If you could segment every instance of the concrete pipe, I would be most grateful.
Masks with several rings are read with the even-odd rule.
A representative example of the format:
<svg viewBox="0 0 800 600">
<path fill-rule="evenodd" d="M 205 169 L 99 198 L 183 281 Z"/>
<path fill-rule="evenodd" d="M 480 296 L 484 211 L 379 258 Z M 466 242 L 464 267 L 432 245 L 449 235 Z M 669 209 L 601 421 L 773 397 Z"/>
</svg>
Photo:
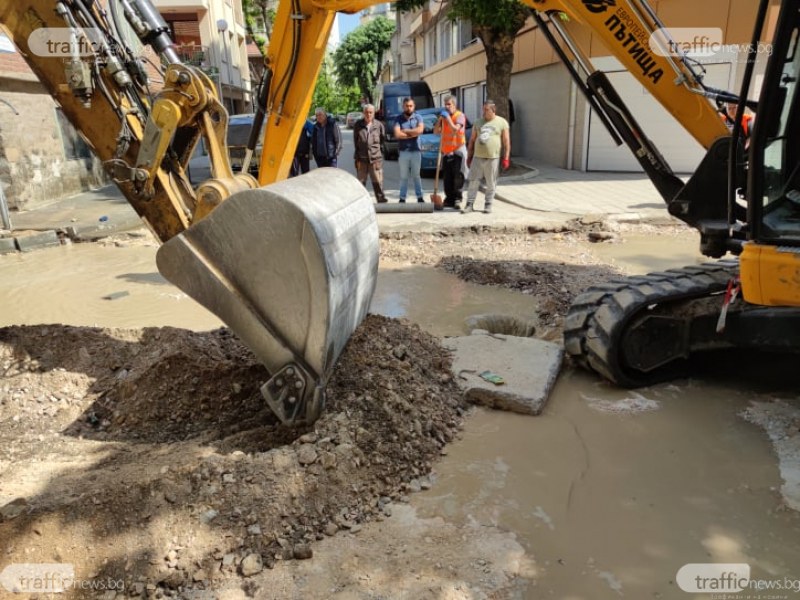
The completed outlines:
<svg viewBox="0 0 800 600">
<path fill-rule="evenodd" d="M 434 211 L 434 205 L 430 202 L 418 202 L 417 201 L 402 203 L 396 202 L 378 203 L 374 205 L 376 213 L 429 213 Z"/>
</svg>

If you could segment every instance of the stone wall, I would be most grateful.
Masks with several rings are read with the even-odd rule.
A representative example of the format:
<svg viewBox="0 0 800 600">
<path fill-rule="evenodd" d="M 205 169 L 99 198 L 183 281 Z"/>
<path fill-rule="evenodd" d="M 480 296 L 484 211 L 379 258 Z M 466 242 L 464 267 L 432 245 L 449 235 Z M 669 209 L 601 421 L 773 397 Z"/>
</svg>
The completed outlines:
<svg viewBox="0 0 800 600">
<path fill-rule="evenodd" d="M 0 99 L 9 103 L 19 114 L 15 115 L 11 107 L 0 101 L 0 182 L 3 186 L 9 207 L 13 210 L 26 210 L 106 184 L 106 180 L 101 163 L 94 158 L 65 119 L 61 124 L 55 103 L 17 53 L 0 53 Z"/>
</svg>

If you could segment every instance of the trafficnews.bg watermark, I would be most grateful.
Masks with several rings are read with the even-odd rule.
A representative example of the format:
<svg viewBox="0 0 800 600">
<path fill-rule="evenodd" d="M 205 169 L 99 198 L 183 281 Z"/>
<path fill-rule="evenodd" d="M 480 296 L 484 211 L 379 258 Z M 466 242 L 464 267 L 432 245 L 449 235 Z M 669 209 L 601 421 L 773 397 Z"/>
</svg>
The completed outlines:
<svg viewBox="0 0 800 600">
<path fill-rule="evenodd" d="M 77 590 L 102 592 L 111 591 L 122 592 L 125 588 L 124 581 L 110 578 L 76 579 L 74 565 L 67 563 L 16 563 L 6 566 L 0 573 L 0 585 L 9 592 L 31 594 L 60 593 Z"/>
<path fill-rule="evenodd" d="M 682 591 L 694 594 L 708 594 L 717 599 L 744 600 L 769 600 L 800 599 L 800 579 L 793 579 L 789 577 L 770 579 L 752 579 L 750 565 L 745 563 L 690 563 L 680 568 L 676 576 L 676 583 Z"/>
<path fill-rule="evenodd" d="M 688 55 L 694 58 L 711 58 L 719 55 L 742 52 L 747 53 L 754 51 L 760 54 L 771 55 L 772 51 L 772 44 L 760 41 L 755 47 L 751 43 L 743 44 L 725 44 L 722 29 L 718 28 L 677 27 L 666 29 L 658 29 L 651 34 L 649 38 L 650 50 L 656 55 L 676 57 L 683 55 Z"/>
</svg>

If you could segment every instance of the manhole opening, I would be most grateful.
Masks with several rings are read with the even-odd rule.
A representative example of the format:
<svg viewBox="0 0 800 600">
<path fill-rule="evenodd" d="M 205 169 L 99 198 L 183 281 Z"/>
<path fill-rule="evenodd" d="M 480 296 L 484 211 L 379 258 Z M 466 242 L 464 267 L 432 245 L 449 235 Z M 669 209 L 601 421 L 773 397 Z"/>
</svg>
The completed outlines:
<svg viewBox="0 0 800 600">
<path fill-rule="evenodd" d="M 474 315 L 465 321 L 470 332 L 476 329 L 482 329 L 494 334 L 500 334 L 521 337 L 533 337 L 536 331 L 535 323 L 514 316 L 495 314 Z"/>
</svg>

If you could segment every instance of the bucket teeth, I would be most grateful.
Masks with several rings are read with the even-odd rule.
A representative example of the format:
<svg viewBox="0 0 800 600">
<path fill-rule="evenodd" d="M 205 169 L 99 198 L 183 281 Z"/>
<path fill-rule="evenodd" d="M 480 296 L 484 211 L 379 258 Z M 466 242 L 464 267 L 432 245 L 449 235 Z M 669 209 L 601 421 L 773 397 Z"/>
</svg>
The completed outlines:
<svg viewBox="0 0 800 600">
<path fill-rule="evenodd" d="M 285 366 L 261 386 L 261 392 L 271 409 L 284 424 L 303 423 L 312 423 L 318 419 L 324 409 L 325 401 L 324 387 L 315 384 L 312 378 L 298 365 L 294 364 Z M 310 386 L 312 394 L 306 393 Z"/>
</svg>

